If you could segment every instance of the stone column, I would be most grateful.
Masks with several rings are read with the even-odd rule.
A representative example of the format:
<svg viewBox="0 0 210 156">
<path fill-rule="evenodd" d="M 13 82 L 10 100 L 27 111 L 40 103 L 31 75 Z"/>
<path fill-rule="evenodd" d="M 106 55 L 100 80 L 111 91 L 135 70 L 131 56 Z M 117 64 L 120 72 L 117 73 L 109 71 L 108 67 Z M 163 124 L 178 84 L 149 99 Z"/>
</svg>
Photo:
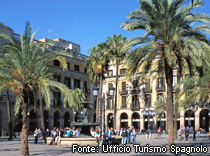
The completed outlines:
<svg viewBox="0 0 210 156">
<path fill-rule="evenodd" d="M 54 125 L 54 117 L 53 110 L 49 111 L 49 128 L 52 129 L 53 129 Z"/>
<path fill-rule="evenodd" d="M 75 79 L 71 78 L 71 89 L 74 89 L 74 80 Z"/>
<path fill-rule="evenodd" d="M 152 82 L 152 86 L 151 84 L 152 88 L 152 106 L 154 106 L 154 104 L 157 100 L 157 96 L 156 85 L 156 79 L 154 78 Z"/>
<path fill-rule="evenodd" d="M 83 85 L 83 79 L 80 79 L 80 87 L 83 91 L 84 86 Z"/>
<path fill-rule="evenodd" d="M 143 130 L 144 128 L 144 118 L 143 115 L 140 119 L 140 132 L 142 128 Z"/>
<path fill-rule="evenodd" d="M 195 130 L 200 128 L 200 116 L 199 116 L 201 109 L 200 109 L 196 111 L 195 114 L 195 122 L 194 120 L 195 124 Z"/>
<path fill-rule="evenodd" d="M 60 123 L 59 121 L 59 126 L 60 128 L 64 128 L 64 116 L 62 112 L 59 113 L 61 114 L 59 119 Z"/>
<path fill-rule="evenodd" d="M 183 128 L 185 126 L 185 122 L 184 113 L 186 112 L 182 111 L 180 113 L 180 128 Z"/>
</svg>

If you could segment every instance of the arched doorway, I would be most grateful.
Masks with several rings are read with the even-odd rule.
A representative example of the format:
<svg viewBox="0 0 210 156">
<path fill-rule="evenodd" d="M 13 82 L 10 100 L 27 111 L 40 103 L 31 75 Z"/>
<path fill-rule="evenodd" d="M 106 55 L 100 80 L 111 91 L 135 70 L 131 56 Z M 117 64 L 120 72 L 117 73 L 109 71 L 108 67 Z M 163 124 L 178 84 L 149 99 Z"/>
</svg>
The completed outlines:
<svg viewBox="0 0 210 156">
<path fill-rule="evenodd" d="M 111 113 L 110 112 L 107 116 L 107 124 L 110 129 L 112 127 L 113 129 L 113 114 Z"/>
<path fill-rule="evenodd" d="M 44 112 L 44 120 L 45 128 L 49 128 L 49 122 L 48 111 L 46 109 Z"/>
<path fill-rule="evenodd" d="M 66 112 L 64 116 L 64 127 L 69 127 L 70 125 L 70 116 L 68 112 Z"/>
<path fill-rule="evenodd" d="M 209 115 L 208 117 L 209 110 L 207 109 L 203 109 L 202 111 L 201 109 L 200 116 L 200 128 L 207 130 L 206 131 L 206 132 L 210 131 L 208 130 L 209 124 Z"/>
<path fill-rule="evenodd" d="M 186 126 L 191 127 L 191 126 L 194 127 L 194 112 L 191 110 L 187 110 L 185 113 L 185 128 Z"/>
<path fill-rule="evenodd" d="M 122 113 L 120 117 L 120 125 L 122 129 L 123 127 L 126 128 L 128 127 L 128 115 L 126 113 Z"/>
<path fill-rule="evenodd" d="M 133 127 L 140 130 L 140 117 L 139 113 L 135 112 L 132 114 L 132 126 L 135 126 Z"/>
<path fill-rule="evenodd" d="M 37 124 L 36 116 L 36 112 L 33 110 L 30 111 L 29 120 L 29 131 L 34 131 L 37 127 L 38 129 L 36 122 Z"/>
<path fill-rule="evenodd" d="M 162 130 L 166 130 L 166 113 L 165 112 L 161 112 L 158 116 L 157 121 L 157 128 L 161 127 Z"/>
<path fill-rule="evenodd" d="M 59 127 L 60 124 L 58 123 L 60 123 L 59 116 L 60 118 L 59 113 L 57 110 L 54 114 L 54 127 L 60 128 Z"/>
</svg>

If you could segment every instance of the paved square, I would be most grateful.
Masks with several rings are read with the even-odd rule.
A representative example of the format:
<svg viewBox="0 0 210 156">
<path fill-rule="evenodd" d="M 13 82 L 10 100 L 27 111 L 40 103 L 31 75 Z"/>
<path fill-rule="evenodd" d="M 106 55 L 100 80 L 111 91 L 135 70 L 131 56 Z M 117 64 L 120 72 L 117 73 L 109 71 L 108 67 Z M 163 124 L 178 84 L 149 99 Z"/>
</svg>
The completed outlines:
<svg viewBox="0 0 210 156">
<path fill-rule="evenodd" d="M 121 145 L 117 148 L 113 147 L 108 150 L 108 149 L 103 151 L 108 153 L 101 153 L 101 147 L 93 147 L 96 149 L 96 153 L 82 153 L 84 152 L 78 153 L 79 152 L 72 153 L 72 147 L 66 146 L 52 145 L 48 145 L 44 144 L 44 141 L 40 139 L 38 140 L 38 144 L 34 145 L 34 137 L 32 136 L 29 137 L 29 147 L 30 155 L 52 156 L 57 156 L 55 155 L 64 156 L 68 156 L 73 154 L 76 155 L 94 155 L 92 154 L 101 155 L 109 155 L 107 156 L 116 155 L 121 155 L 119 154 L 128 155 L 144 155 L 142 156 L 151 155 L 175 155 L 175 153 L 168 152 L 164 153 L 152 153 L 142 152 L 143 149 L 147 151 L 150 147 L 150 151 L 152 146 L 159 146 L 164 147 L 161 149 L 167 148 L 167 144 L 168 142 L 166 133 L 159 137 L 158 138 L 156 134 L 153 134 L 151 139 L 147 139 L 146 140 L 145 135 L 141 134 L 142 135 L 137 135 L 137 140 L 136 145 L 128 144 L 125 146 Z M 11 141 L 10 141 L 4 138 L 0 138 L 0 156 L 16 156 L 20 155 L 21 144 L 20 137 L 17 138 Z M 205 148 L 209 148 L 207 153 L 192 153 L 189 155 L 199 155 L 197 156 L 204 155 L 209 156 L 210 154 L 210 141 L 208 140 L 208 136 L 207 134 L 205 135 L 201 135 L 197 136 L 197 141 L 192 141 L 192 137 L 191 135 L 189 139 L 190 140 L 186 141 L 185 140 L 181 141 L 176 140 L 175 143 L 176 146 L 184 147 L 188 147 L 188 151 L 190 147 L 191 146 L 197 146 Z M 113 153 L 114 149 L 119 151 L 119 153 Z M 187 155 L 184 153 L 180 153 L 177 155 Z M 83 150 L 87 150 L 87 146 L 86 148 L 83 148 Z M 198 148 L 197 147 L 196 152 L 200 149 Z M 137 153 L 134 153 L 136 149 Z M 120 152 L 122 149 L 122 153 Z M 111 151 L 111 153 L 108 152 Z"/>
</svg>

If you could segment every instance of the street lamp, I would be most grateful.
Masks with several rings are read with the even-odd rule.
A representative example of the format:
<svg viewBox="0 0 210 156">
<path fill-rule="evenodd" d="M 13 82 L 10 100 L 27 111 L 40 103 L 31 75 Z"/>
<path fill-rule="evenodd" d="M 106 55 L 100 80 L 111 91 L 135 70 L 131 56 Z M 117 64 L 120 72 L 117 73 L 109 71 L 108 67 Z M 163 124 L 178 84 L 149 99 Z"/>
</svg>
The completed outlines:
<svg viewBox="0 0 210 156">
<path fill-rule="evenodd" d="M 189 109 L 194 112 L 194 130 L 193 137 L 193 141 L 196 141 L 196 137 L 195 126 L 195 113 L 198 109 L 198 106 L 197 102 L 194 104 L 189 106 Z"/>
<path fill-rule="evenodd" d="M 108 101 L 114 97 L 114 92 L 115 88 L 114 87 L 110 87 L 112 88 L 109 88 L 109 95 L 108 93 L 109 97 L 108 95 L 107 99 L 105 99 L 105 94 L 103 94 L 104 107 L 104 111 L 103 126 L 103 144 L 107 143 L 106 142 L 106 138 L 105 123 L 105 100 Z M 94 88 L 93 91 L 93 96 L 96 97 L 98 96 L 98 93 L 99 89 L 98 88 Z"/>
<path fill-rule="evenodd" d="M 144 110 L 143 109 L 142 114 L 145 118 L 146 115 L 148 118 L 148 130 L 150 125 L 149 123 L 149 119 L 151 115 L 152 117 L 155 116 L 155 111 L 153 110 L 149 110 L 149 107 L 148 110 Z"/>
</svg>

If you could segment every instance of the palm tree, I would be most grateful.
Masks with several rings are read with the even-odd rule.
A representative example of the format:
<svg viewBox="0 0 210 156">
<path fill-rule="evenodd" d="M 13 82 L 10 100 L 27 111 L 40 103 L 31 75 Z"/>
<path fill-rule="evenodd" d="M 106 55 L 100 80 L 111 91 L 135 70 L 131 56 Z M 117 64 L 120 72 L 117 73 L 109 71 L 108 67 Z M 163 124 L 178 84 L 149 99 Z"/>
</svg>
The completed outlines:
<svg viewBox="0 0 210 156">
<path fill-rule="evenodd" d="M 73 91 L 69 89 L 66 85 L 55 81 L 42 75 L 40 71 L 47 72 L 49 64 L 54 60 L 59 60 L 65 69 L 67 68 L 66 60 L 65 57 L 71 57 L 71 55 L 65 52 L 50 52 L 40 56 L 40 52 L 43 52 L 45 45 L 53 45 L 49 43 L 34 43 L 36 32 L 31 36 L 31 27 L 29 22 L 26 22 L 26 28 L 25 33 L 20 35 L 20 44 L 18 44 L 12 39 L 8 36 L 1 34 L 1 36 L 7 43 L 0 47 L 7 52 L 4 56 L 4 58 L 0 59 L 0 74 L 1 72 L 0 81 L 0 93 L 9 89 L 12 90 L 15 96 L 15 114 L 17 115 L 21 106 L 23 111 L 22 123 L 21 140 L 21 155 L 29 155 L 28 139 L 27 130 L 27 119 L 28 103 L 27 103 L 30 92 L 35 91 L 33 90 L 38 89 L 42 94 L 47 108 L 50 108 L 51 103 L 50 88 L 52 86 L 58 88 L 64 95 L 64 107 L 68 106 L 72 108 L 73 102 Z"/>
<path fill-rule="evenodd" d="M 206 58 L 209 54 L 209 42 L 205 34 L 200 31 L 208 32 L 210 27 L 204 23 L 209 23 L 209 16 L 204 14 L 193 14 L 192 11 L 194 8 L 202 6 L 203 1 L 194 1 L 193 4 L 185 5 L 187 0 L 140 0 L 140 8 L 132 12 L 128 16 L 130 21 L 123 23 L 122 26 L 125 30 L 131 31 L 141 29 L 145 31 L 145 34 L 141 37 L 137 37 L 130 39 L 126 45 L 128 47 L 134 47 L 132 51 L 128 56 L 126 60 L 128 67 L 128 75 L 133 75 L 138 72 L 140 67 L 142 67 L 142 76 L 150 70 L 157 71 L 157 73 L 164 73 L 166 78 L 167 90 L 167 124 L 169 140 L 168 141 L 168 148 L 170 151 L 170 147 L 174 142 L 173 108 L 173 90 L 172 86 L 173 80 L 173 63 L 179 61 L 178 57 L 181 58 L 180 66 L 186 65 L 191 70 L 193 64 L 199 67 L 201 67 L 203 63 L 200 58 Z M 191 23 L 197 21 L 202 21 L 203 25 L 192 27 Z"/>
<path fill-rule="evenodd" d="M 89 50 L 90 55 L 88 59 L 86 61 L 85 66 L 86 66 L 88 70 L 87 71 L 91 80 L 94 82 L 98 83 L 99 81 L 99 92 L 96 109 L 96 118 L 101 125 L 102 123 L 102 114 L 100 113 L 102 109 L 101 104 L 102 106 L 102 81 L 104 77 L 104 73 L 106 73 L 108 68 L 109 58 L 107 47 L 107 44 L 105 43 L 99 43 L 97 46 L 93 47 Z"/>
<path fill-rule="evenodd" d="M 84 93 L 81 89 L 77 88 L 73 91 L 74 94 L 74 98 L 73 96 L 74 100 L 74 106 L 72 108 L 74 113 L 74 110 L 77 110 L 82 108 L 81 103 L 84 103 L 86 99 Z M 73 121 L 75 121 L 75 116 L 73 116 Z"/>
<path fill-rule="evenodd" d="M 112 61 L 116 64 L 116 77 L 115 94 L 114 111 L 114 119 L 113 126 L 115 129 L 116 125 L 116 118 L 117 104 L 118 82 L 118 69 L 120 64 L 124 59 L 126 55 L 127 51 L 128 50 L 123 49 L 123 46 L 125 42 L 126 38 L 124 36 L 123 38 L 121 34 L 117 35 L 113 35 L 112 37 L 108 37 L 107 41 L 106 41 L 109 46 L 109 52 L 111 56 L 110 56 Z"/>
</svg>

